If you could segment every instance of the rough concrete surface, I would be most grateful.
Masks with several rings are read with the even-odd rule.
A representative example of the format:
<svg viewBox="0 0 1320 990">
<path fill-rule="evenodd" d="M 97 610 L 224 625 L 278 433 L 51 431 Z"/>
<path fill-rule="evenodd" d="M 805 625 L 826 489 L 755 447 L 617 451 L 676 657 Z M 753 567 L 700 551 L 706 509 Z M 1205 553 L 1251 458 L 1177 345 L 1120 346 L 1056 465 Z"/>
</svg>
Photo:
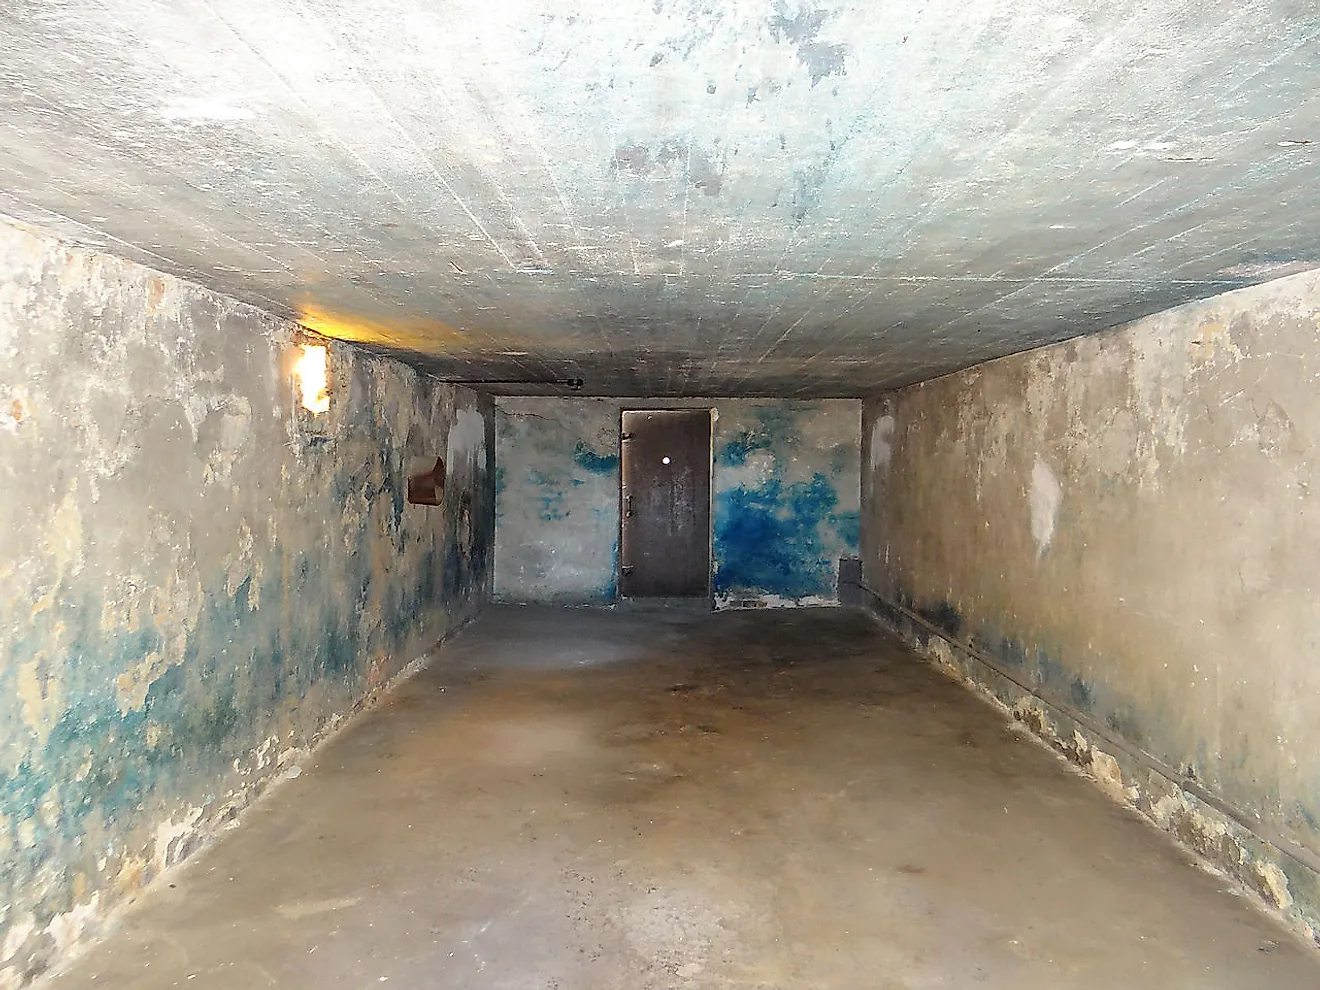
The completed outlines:
<svg viewBox="0 0 1320 990">
<path fill-rule="evenodd" d="M 508 601 L 609 601 L 617 593 L 620 485 L 619 442 L 621 411 L 626 408 L 695 407 L 712 409 L 712 590 L 718 607 L 837 603 L 837 559 L 857 552 L 860 496 L 860 402 L 855 400 L 691 399 L 674 400 L 535 397 L 502 397 L 496 402 L 497 466 L 495 596 Z"/>
<path fill-rule="evenodd" d="M 317 753 L 302 774 L 245 815 L 240 828 L 143 898 L 108 939 L 45 990 L 279 987 L 608 988 L 1001 988 L 1015 990 L 1111 990 L 1116 987 L 1309 990 L 1320 982 L 1320 960 L 1266 917 L 968 693 L 852 611 L 804 610 L 767 613 L 495 607 L 377 709 Z"/>
<path fill-rule="evenodd" d="M 171 0 L 11 0 L 0 6 L 0 211 L 201 282 L 334 335 L 413 350 L 453 375 L 535 382 L 581 377 L 602 394 L 776 394 L 856 396 L 1107 326 L 1320 261 L 1315 163 L 1320 133 L 1320 23 L 1311 0 L 596 0 L 419 3 L 414 0 Z"/>
<path fill-rule="evenodd" d="M 496 512 L 494 596 L 509 601 L 610 601 L 617 596 L 620 517 L 619 408 L 613 403 L 590 399 L 496 399 Z"/>
<path fill-rule="evenodd" d="M 473 614 L 487 599 L 493 511 L 489 399 L 427 380 L 409 367 L 338 344 L 329 348 L 329 410 L 317 416 L 302 407 L 290 373 L 298 328 L 193 284 L 0 224 L 0 987 L 19 984 L 92 934 L 106 909 L 191 852 L 391 675 Z M 405 479 L 413 460 L 432 465 L 439 454 L 449 462 L 448 492 L 440 506 L 405 505 Z"/>
<path fill-rule="evenodd" d="M 1112 727 L 1071 706 L 1050 701 L 1021 674 L 986 653 L 942 632 L 919 614 L 861 589 L 856 600 L 909 644 L 912 649 L 980 693 L 1035 736 L 1084 771 L 1112 799 L 1130 808 L 1201 857 L 1203 865 L 1230 880 L 1312 945 L 1320 944 L 1315 917 L 1315 868 L 1302 849 L 1262 823 L 1233 809 L 1192 777 L 1153 758 L 1117 735 Z"/>
<path fill-rule="evenodd" d="M 714 593 L 717 606 L 837 603 L 838 558 L 858 552 L 860 484 L 860 403 L 847 400 L 790 401 L 746 400 L 721 404 L 714 437 L 713 504 Z"/>
<path fill-rule="evenodd" d="M 1320 935 L 1320 653 L 1315 561 L 1320 553 L 1320 519 L 1311 489 L 1320 434 L 1315 387 L 1320 377 L 1320 278 L 1310 272 L 1179 308 L 1118 331 L 1008 358 L 868 403 L 865 420 L 864 561 L 867 583 L 883 598 L 918 612 L 951 639 L 981 651 L 1052 703 L 1078 714 L 1226 805 L 1227 814 L 1277 847 L 1258 861 L 1236 842 L 1223 846 L 1228 866 L 1257 873 L 1265 896 Z M 1133 796 L 1158 818 L 1159 789 Z"/>
</svg>

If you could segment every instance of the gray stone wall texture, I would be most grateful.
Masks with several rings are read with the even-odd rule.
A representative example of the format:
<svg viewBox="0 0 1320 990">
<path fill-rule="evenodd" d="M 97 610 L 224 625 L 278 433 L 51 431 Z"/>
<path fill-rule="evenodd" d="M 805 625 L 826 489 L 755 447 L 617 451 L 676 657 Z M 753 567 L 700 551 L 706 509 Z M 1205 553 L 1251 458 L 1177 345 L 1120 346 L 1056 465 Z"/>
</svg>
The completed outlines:
<svg viewBox="0 0 1320 990">
<path fill-rule="evenodd" d="M 918 617 L 955 647 L 967 646 L 1060 713 L 1075 715 L 1106 738 L 1063 740 L 1119 796 L 1233 870 L 1314 936 L 1320 903 L 1314 867 L 1320 860 L 1320 620 L 1315 561 L 1320 558 L 1317 454 L 1320 437 L 1320 274 L 1310 272 L 1170 310 L 1115 331 L 1007 358 L 867 402 L 864 418 L 862 551 L 865 582 L 881 599 Z M 1165 782 L 1150 788 L 1118 766 L 1115 745 L 1144 768 L 1164 767 Z M 1170 780 L 1186 784 L 1177 798 L 1167 795 Z M 1190 819 L 1188 794 L 1204 805 Z"/>
<path fill-rule="evenodd" d="M 299 403 L 290 373 L 297 327 L 189 283 L 12 226 L 0 226 L 0 828 L 0 987 L 22 983 L 95 931 L 105 912 L 202 843 L 388 679 L 471 616 L 488 596 L 493 523 L 492 418 L 489 402 L 347 345 L 330 344 L 331 408 L 314 416 Z M 441 455 L 449 466 L 442 506 L 405 504 L 405 475 Z"/>
<path fill-rule="evenodd" d="M 712 593 L 718 606 L 826 604 L 837 601 L 837 560 L 857 552 L 860 496 L 860 402 L 856 400 L 691 399 L 671 400 L 562 398 L 497 399 L 497 460 L 496 596 L 511 601 L 609 601 L 617 595 L 619 521 L 619 433 L 621 410 L 628 408 L 712 408 Z"/>
</svg>

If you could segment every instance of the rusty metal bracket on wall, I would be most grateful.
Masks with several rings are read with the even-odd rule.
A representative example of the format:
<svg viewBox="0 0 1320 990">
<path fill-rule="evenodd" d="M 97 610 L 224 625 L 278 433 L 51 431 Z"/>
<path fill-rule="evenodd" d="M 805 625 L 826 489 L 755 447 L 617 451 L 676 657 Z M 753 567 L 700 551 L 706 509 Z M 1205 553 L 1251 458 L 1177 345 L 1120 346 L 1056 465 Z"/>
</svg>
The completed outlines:
<svg viewBox="0 0 1320 990">
<path fill-rule="evenodd" d="M 444 491 L 446 470 L 443 458 L 437 457 L 434 467 L 429 471 L 411 475 L 407 480 L 407 501 L 412 504 L 439 505 Z"/>
</svg>

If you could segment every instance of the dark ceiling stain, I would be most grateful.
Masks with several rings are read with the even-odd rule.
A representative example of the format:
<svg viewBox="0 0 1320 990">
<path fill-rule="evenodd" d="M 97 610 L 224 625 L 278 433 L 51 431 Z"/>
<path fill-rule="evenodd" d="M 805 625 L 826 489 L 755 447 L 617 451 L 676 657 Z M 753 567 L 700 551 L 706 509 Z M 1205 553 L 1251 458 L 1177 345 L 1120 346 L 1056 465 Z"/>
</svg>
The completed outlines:
<svg viewBox="0 0 1320 990">
<path fill-rule="evenodd" d="M 693 148 L 688 169 L 689 180 L 695 188 L 699 189 L 708 196 L 716 196 L 720 193 L 722 186 L 722 168 L 718 167 L 712 159 L 699 149 Z"/>
<path fill-rule="evenodd" d="M 818 35 L 829 13 L 823 9 L 803 7 L 793 16 L 789 17 L 787 5 L 781 0 L 776 5 L 777 14 L 769 22 L 776 43 L 786 41 L 795 46 L 797 59 L 809 71 L 813 89 L 821 79 L 829 76 L 846 75 L 846 44 L 828 44 L 819 40 Z"/>
<path fill-rule="evenodd" d="M 669 171 L 675 174 L 680 170 L 685 170 L 687 179 L 693 186 L 709 196 L 717 196 L 721 192 L 724 167 L 722 161 L 717 162 L 714 155 L 688 141 L 673 138 L 664 140 L 653 146 L 630 142 L 615 148 L 613 167 L 616 171 L 636 176 L 649 176 L 661 171 Z"/>
<path fill-rule="evenodd" d="M 647 38 L 658 53 L 651 62 L 652 68 L 665 57 L 664 53 L 673 54 L 685 61 L 712 39 L 726 15 L 724 5 L 708 0 L 668 0 L 668 2 L 657 2 L 652 5 L 652 13 L 665 16 L 664 23 L 672 29 Z"/>
<path fill-rule="evenodd" d="M 613 165 L 615 170 L 635 175 L 647 174 L 651 167 L 650 150 L 648 146 L 629 142 L 616 148 Z"/>
<path fill-rule="evenodd" d="M 1205 19 L 1194 0 L 1117 5 L 1085 0 L 1059 15 L 1057 0 L 984 5 L 905 5 L 898 21 L 867 0 L 621 0 L 507 6 L 499 18 L 477 5 L 410 5 L 409 37 L 352 5 L 263 0 L 263 18 L 226 28 L 207 17 L 176 32 L 153 4 L 67 0 L 7 23 L 6 77 L 24 80 L 25 96 L 0 108 L 18 139 L 0 142 L 0 213 L 208 286 L 275 313 L 376 342 L 446 378 L 586 380 L 604 394 L 867 394 L 1138 317 L 1320 262 L 1320 183 L 1310 181 L 1320 137 L 1320 60 L 1280 56 L 1314 49 L 1314 4 L 1238 0 Z M 107 38 L 161 47 L 169 57 L 107 61 Z M 303 58 L 286 63 L 288 31 L 311 20 Z M 900 44 L 937 23 L 938 43 Z M 271 64 L 282 66 L 280 84 L 255 81 Z"/>
</svg>

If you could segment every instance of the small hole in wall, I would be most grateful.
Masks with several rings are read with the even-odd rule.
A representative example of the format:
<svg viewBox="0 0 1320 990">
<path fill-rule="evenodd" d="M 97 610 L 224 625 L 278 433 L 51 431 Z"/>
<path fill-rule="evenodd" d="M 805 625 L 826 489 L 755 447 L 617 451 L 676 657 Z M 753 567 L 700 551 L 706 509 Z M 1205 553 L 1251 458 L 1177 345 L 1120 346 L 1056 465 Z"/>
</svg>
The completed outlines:
<svg viewBox="0 0 1320 990">
<path fill-rule="evenodd" d="M 433 469 L 409 476 L 407 482 L 407 501 L 412 504 L 439 505 L 444 491 L 445 477 L 445 466 L 443 458 L 437 457 Z"/>
<path fill-rule="evenodd" d="M 662 458 L 662 464 L 669 465 L 671 462 L 671 458 L 667 455 Z"/>
</svg>

